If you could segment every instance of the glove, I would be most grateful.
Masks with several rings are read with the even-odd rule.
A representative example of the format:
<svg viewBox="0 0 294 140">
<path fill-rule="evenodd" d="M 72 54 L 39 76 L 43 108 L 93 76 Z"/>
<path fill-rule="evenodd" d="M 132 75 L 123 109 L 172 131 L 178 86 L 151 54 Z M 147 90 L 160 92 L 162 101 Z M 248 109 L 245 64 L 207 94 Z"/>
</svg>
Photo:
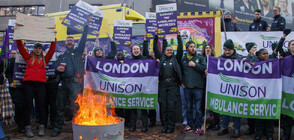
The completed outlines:
<svg viewBox="0 0 294 140">
<path fill-rule="evenodd" d="M 287 36 L 291 31 L 291 29 L 284 29 L 283 33 Z"/>
</svg>

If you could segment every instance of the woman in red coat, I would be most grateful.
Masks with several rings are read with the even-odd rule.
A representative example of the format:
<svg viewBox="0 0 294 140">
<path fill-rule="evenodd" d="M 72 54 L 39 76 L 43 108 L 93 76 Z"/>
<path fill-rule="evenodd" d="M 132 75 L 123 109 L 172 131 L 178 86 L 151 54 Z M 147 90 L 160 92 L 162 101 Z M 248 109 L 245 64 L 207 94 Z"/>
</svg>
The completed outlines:
<svg viewBox="0 0 294 140">
<path fill-rule="evenodd" d="M 23 84 L 24 90 L 25 105 L 24 110 L 25 108 L 25 117 L 24 115 L 25 122 L 26 136 L 29 137 L 33 137 L 32 129 L 30 125 L 30 112 L 32 108 L 33 101 L 33 97 L 35 97 L 36 107 L 38 111 L 40 117 L 39 120 L 40 125 L 38 126 L 39 130 L 39 134 L 40 136 L 44 135 L 45 120 L 46 112 L 45 101 L 46 103 L 45 96 L 46 69 L 45 71 L 45 69 L 48 62 L 49 62 L 53 55 L 55 51 L 56 45 L 56 41 L 51 43 L 50 49 L 49 49 L 48 53 L 44 56 L 43 52 L 43 48 L 42 44 L 38 43 L 35 44 L 34 47 L 33 51 L 29 54 L 24 47 L 21 40 L 16 40 L 18 50 L 26 62 L 26 70 L 24 76 Z"/>
</svg>

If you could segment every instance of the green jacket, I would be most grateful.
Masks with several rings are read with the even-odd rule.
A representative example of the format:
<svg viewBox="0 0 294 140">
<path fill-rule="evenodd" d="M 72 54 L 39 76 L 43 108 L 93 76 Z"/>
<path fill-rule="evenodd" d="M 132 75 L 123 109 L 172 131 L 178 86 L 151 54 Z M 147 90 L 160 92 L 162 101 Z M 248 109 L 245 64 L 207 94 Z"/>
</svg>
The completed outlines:
<svg viewBox="0 0 294 140">
<path fill-rule="evenodd" d="M 182 61 L 181 66 L 183 74 L 183 83 L 186 88 L 203 88 L 204 86 L 205 71 L 207 67 L 207 64 L 204 57 L 200 56 L 196 52 L 191 60 L 192 61 L 196 64 L 195 67 L 191 67 L 188 65 L 190 61 L 188 59 L 186 54 L 182 57 Z"/>
</svg>

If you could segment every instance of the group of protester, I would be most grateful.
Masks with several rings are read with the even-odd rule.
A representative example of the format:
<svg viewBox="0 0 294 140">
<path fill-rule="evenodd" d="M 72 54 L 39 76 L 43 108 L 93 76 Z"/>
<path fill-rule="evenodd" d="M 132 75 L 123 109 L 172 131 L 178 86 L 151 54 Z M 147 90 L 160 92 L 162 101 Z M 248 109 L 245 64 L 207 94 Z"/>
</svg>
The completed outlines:
<svg viewBox="0 0 294 140">
<path fill-rule="evenodd" d="M 19 131 L 25 133 L 27 137 L 34 137 L 30 123 L 30 116 L 33 105 L 33 97 L 35 100 L 35 106 L 38 113 L 38 135 L 42 136 L 45 135 L 45 126 L 53 130 L 50 136 L 55 137 L 61 133 L 64 122 L 65 111 L 70 110 L 73 117 L 78 107 L 74 102 L 78 93 L 82 93 L 83 87 L 84 63 L 83 56 L 87 39 L 88 25 L 91 19 L 90 17 L 85 26 L 80 40 L 78 46 L 74 49 L 75 43 L 73 37 L 67 37 L 65 43 L 67 49 L 63 55 L 59 56 L 56 69 L 54 76 L 46 76 L 46 66 L 52 57 L 56 46 L 56 41 L 51 43 L 48 53 L 44 54 L 42 44 L 36 43 L 32 52 L 28 53 L 21 40 L 16 40 L 17 45 L 19 52 L 26 62 L 26 69 L 23 82 L 23 87 L 16 87 L 13 82 L 13 73 L 16 51 L 13 51 L 6 72 L 9 83 L 9 91 L 15 105 L 15 121 L 18 127 Z M 141 59 L 157 59 L 159 66 L 158 101 L 160 106 L 160 118 L 162 126 L 161 133 L 173 133 L 175 128 L 178 99 L 180 95 L 182 99 L 183 124 L 186 126 L 181 132 L 192 132 L 193 130 L 200 135 L 204 134 L 201 128 L 203 121 L 203 107 L 205 95 L 207 68 L 207 62 L 208 56 L 215 56 L 214 47 L 209 44 L 203 47 L 201 54 L 198 54 L 195 49 L 195 43 L 191 40 L 184 45 L 180 33 L 178 30 L 177 37 L 178 46 L 176 56 L 173 52 L 173 48 L 167 44 L 167 40 L 163 37 L 162 46 L 162 51 L 159 50 L 158 42 L 159 40 L 156 29 L 153 45 L 153 51 L 149 52 L 149 43 L 145 36 L 142 50 L 140 46 L 136 45 L 131 47 L 132 60 Z M 252 63 L 277 58 L 278 51 L 283 57 L 289 55 L 294 56 L 294 40 L 290 41 L 286 53 L 282 48 L 284 41 L 290 30 L 284 29 L 286 24 L 284 19 L 279 14 L 279 7 L 274 7 L 275 18 L 271 27 L 269 30 L 267 23 L 260 18 L 261 10 L 255 10 L 255 17 L 254 21 L 249 28 L 250 31 L 284 31 L 284 35 L 278 44 L 273 44 L 273 54 L 269 55 L 266 49 L 257 50 L 257 44 L 250 42 L 246 43 L 246 48 L 248 52 L 249 56 L 242 56 L 237 53 L 234 47 L 233 41 L 229 39 L 223 44 L 224 54 L 219 57 L 229 59 L 239 59 L 248 60 Z M 245 134 L 253 134 L 256 130 L 256 135 L 255 139 L 260 140 L 265 133 L 268 140 L 273 139 L 273 135 L 274 125 L 273 120 L 248 119 L 249 130 Z M 125 60 L 123 50 L 118 50 L 111 36 L 107 33 L 111 46 L 111 51 L 106 57 L 103 49 L 99 47 L 98 34 L 92 54 L 95 58 L 111 59 L 115 59 L 123 64 Z M 137 109 L 116 109 L 116 113 L 126 119 L 126 124 L 131 132 L 136 131 Z M 230 117 L 225 115 L 214 113 L 215 124 L 212 126 L 213 130 L 218 130 L 218 135 L 224 135 L 228 133 L 228 128 Z M 142 127 L 141 132 L 148 132 L 148 126 L 152 126 L 156 123 L 154 110 L 149 110 L 153 114 L 149 124 L 148 119 L 148 110 L 141 109 Z M 222 30 L 227 31 L 237 31 L 236 24 L 231 22 L 231 13 L 228 11 L 224 13 L 224 19 L 222 23 Z M 289 140 L 291 135 L 292 118 L 284 115 L 284 133 L 283 138 Z M 240 137 L 240 118 L 233 116 L 234 128 L 234 133 L 233 137 Z M 4 85 L 5 77 L 0 77 L 1 90 Z M 187 53 L 183 54 L 183 45 L 186 47 Z M 50 126 L 47 126 L 47 122 L 50 113 Z M 63 85 L 59 89 L 59 82 Z M 69 105 L 69 110 L 65 107 Z"/>
<path fill-rule="evenodd" d="M 272 12 L 274 16 L 271 25 L 271 27 L 269 27 L 267 22 L 264 20 L 262 20 L 262 13 L 260 9 L 256 9 L 254 12 L 254 18 L 253 22 L 249 25 L 249 31 L 282 31 L 285 29 L 286 25 L 286 21 L 284 17 L 280 15 L 281 11 L 281 8 L 277 6 L 274 6 Z M 225 11 L 223 15 L 224 15 L 224 18 L 222 19 L 221 26 L 221 31 L 239 31 L 241 30 L 237 23 L 238 22 L 234 19 L 238 18 L 236 16 L 232 17 L 231 14 L 233 14 L 229 11 Z"/>
</svg>

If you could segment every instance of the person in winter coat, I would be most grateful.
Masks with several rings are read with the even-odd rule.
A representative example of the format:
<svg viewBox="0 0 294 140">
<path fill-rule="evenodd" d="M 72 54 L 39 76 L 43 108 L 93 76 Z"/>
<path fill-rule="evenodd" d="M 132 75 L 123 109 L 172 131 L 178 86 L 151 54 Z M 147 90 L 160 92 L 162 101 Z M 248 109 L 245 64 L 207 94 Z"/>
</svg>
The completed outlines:
<svg viewBox="0 0 294 140">
<path fill-rule="evenodd" d="M 46 66 L 52 57 L 55 51 L 56 45 L 56 38 L 54 43 L 53 41 L 47 54 L 44 56 L 43 52 L 43 48 L 42 44 L 38 43 L 37 42 L 34 46 L 34 50 L 29 54 L 24 47 L 22 43 L 22 40 L 16 40 L 17 47 L 19 51 L 19 52 L 26 62 L 26 70 L 24 76 L 24 88 L 25 108 L 24 106 L 25 112 L 24 118 L 25 120 L 25 124 L 26 136 L 29 137 L 33 137 L 32 129 L 30 123 L 30 112 L 32 108 L 33 102 L 33 97 L 35 97 L 36 105 L 38 112 L 39 110 L 40 121 L 39 119 L 40 125 L 38 126 L 39 130 L 39 135 L 42 136 L 46 133 L 44 131 L 46 120 L 46 110 L 45 106 L 46 100 L 46 93 L 45 89 L 46 77 L 46 69 L 45 71 Z"/>
<path fill-rule="evenodd" d="M 224 50 L 224 54 L 220 56 L 220 58 L 231 59 L 241 59 L 242 57 L 242 56 L 238 54 L 234 48 L 234 45 L 232 40 L 230 39 L 228 40 L 226 40 L 223 46 Z M 228 127 L 230 119 L 230 116 L 224 115 L 222 115 L 222 121 L 221 128 L 218 132 L 217 135 L 223 135 L 228 134 Z M 236 138 L 240 137 L 240 118 L 238 117 L 233 117 L 234 129 L 234 133 L 233 137 Z"/>
<path fill-rule="evenodd" d="M 282 31 L 284 30 L 286 26 L 286 22 L 285 18 L 280 15 L 281 10 L 280 7 L 276 6 L 274 6 L 273 11 L 274 16 L 274 20 L 272 22 L 270 30 L 273 31 Z"/>
<path fill-rule="evenodd" d="M 105 56 L 104 51 L 100 46 L 99 48 L 99 38 L 98 38 L 100 33 L 98 33 L 97 36 L 95 43 L 95 44 L 92 54 L 93 57 L 100 58 L 112 59 L 116 56 L 117 50 L 116 44 L 114 42 L 112 36 L 108 33 L 106 33 L 110 41 L 111 45 L 111 50 L 107 56 Z"/>
<path fill-rule="evenodd" d="M 273 140 L 274 128 L 274 120 L 268 119 L 255 119 L 255 127 L 256 131 L 255 140 L 262 140 L 263 133 L 264 134 L 265 134 L 267 138 L 267 140 Z M 255 62 L 266 61 L 270 59 L 268 52 L 266 49 L 263 48 L 256 52 L 258 59 L 254 61 L 252 61 L 250 62 Z"/>
<path fill-rule="evenodd" d="M 131 47 L 132 59 L 133 60 L 144 59 L 148 59 L 148 57 L 142 55 L 141 52 L 142 52 L 140 46 L 136 45 L 135 45 Z M 132 132 L 136 131 L 137 109 L 131 109 L 129 110 L 130 112 L 130 126 L 129 131 Z M 142 128 L 141 131 L 143 132 L 147 132 L 148 130 L 148 116 L 147 109 L 141 109 Z"/>
<path fill-rule="evenodd" d="M 0 140 L 10 140 L 10 137 L 5 135 L 2 128 L 2 122 L 4 122 L 7 124 L 9 124 L 13 122 L 14 112 L 13 107 L 12 100 L 10 95 L 5 81 L 6 81 L 5 72 L 5 68 L 4 64 L 2 60 L 0 60 L 0 113 L 1 117 L 0 122 Z"/>
<path fill-rule="evenodd" d="M 193 131 L 194 124 L 196 129 L 197 130 L 195 130 L 198 135 L 202 135 L 203 131 L 201 130 L 202 122 L 202 116 L 203 116 L 201 108 L 203 91 L 204 85 L 205 73 L 206 67 L 207 69 L 205 58 L 195 52 L 195 43 L 191 40 L 186 43 L 187 52 L 182 58 L 182 60 L 180 64 L 183 75 L 184 94 L 187 105 L 187 115 L 188 123 L 186 127 L 181 131 L 184 132 L 189 132 Z M 193 116 L 193 104 L 195 107 L 196 113 L 196 117 L 194 121 Z M 176 53 L 183 53 L 182 50 L 178 50 L 180 51 Z"/>
<path fill-rule="evenodd" d="M 155 32 L 155 36 L 153 46 L 153 51 L 155 54 L 155 58 L 160 59 L 159 68 L 160 68 L 159 73 L 159 89 L 158 98 L 160 106 L 161 121 L 163 127 L 161 131 L 163 133 L 173 133 L 176 121 L 177 104 L 177 100 L 179 95 L 179 87 L 180 85 L 184 86 L 182 82 L 182 75 L 179 63 L 181 63 L 181 59 L 183 54 L 181 50 L 183 49 L 182 39 L 181 38 L 179 30 L 178 33 L 177 37 L 178 41 L 178 45 L 177 50 L 178 50 L 176 55 L 173 54 L 173 48 L 170 46 L 163 46 L 163 50 L 162 51 L 163 53 L 160 52 L 158 46 L 158 40 L 157 29 Z M 167 45 L 167 42 L 163 43 L 163 44 Z M 162 41 L 166 41 L 165 39 Z"/>
<path fill-rule="evenodd" d="M 266 21 L 262 20 L 261 15 L 261 10 L 257 9 L 256 11 L 255 9 L 254 15 L 255 19 L 254 17 L 253 24 L 252 22 L 249 26 L 249 31 L 265 31 L 269 30 L 269 29 L 268 25 Z"/>
<path fill-rule="evenodd" d="M 288 46 L 287 51 L 284 51 L 283 47 L 286 36 L 292 31 L 289 29 L 285 29 L 284 32 L 283 36 L 280 40 L 277 46 L 277 49 L 279 53 L 280 53 L 282 57 L 291 56 L 293 56 L 294 58 L 294 40 L 290 40 L 288 43 Z M 291 139 L 292 125 L 292 120 L 293 118 L 286 115 L 281 115 L 283 127 L 283 135 L 281 139 L 284 140 L 289 140 Z"/>
<path fill-rule="evenodd" d="M 239 30 L 236 24 L 232 22 L 231 17 L 231 12 L 229 11 L 225 11 L 223 15 L 224 15 L 224 19 L 221 19 L 221 31 L 240 31 L 240 28 Z"/>
</svg>

